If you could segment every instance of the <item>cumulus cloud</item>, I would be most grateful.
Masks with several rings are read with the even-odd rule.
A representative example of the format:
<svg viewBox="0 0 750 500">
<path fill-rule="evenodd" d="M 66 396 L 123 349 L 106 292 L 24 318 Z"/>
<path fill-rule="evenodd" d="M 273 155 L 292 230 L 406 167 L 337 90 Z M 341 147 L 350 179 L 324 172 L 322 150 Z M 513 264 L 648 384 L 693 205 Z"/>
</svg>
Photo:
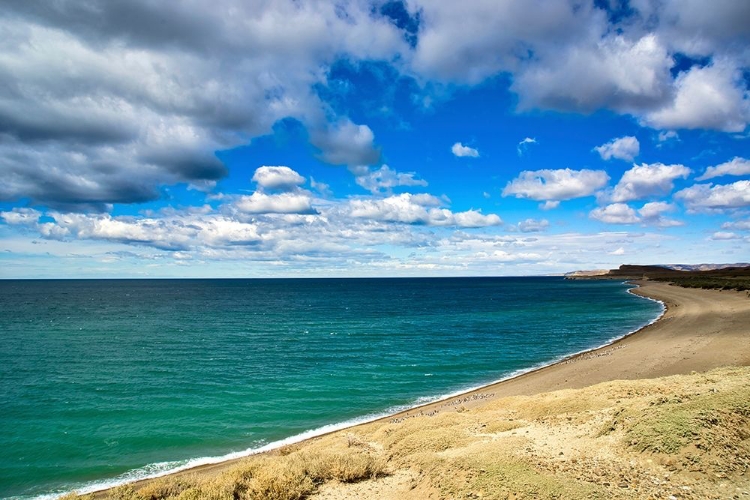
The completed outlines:
<svg viewBox="0 0 750 500">
<path fill-rule="evenodd" d="M 735 157 L 730 161 L 720 164 L 720 165 L 708 167 L 702 176 L 696 178 L 696 180 L 701 181 L 711 179 L 717 177 L 728 175 L 740 176 L 745 175 L 750 175 L 750 160 L 740 157 Z"/>
<path fill-rule="evenodd" d="M 541 201 L 557 202 L 591 195 L 597 190 L 605 186 L 609 179 L 605 171 L 560 169 L 554 170 L 522 171 L 519 176 L 508 183 L 502 192 L 503 196 L 509 196 L 513 195 L 517 198 L 524 198 Z M 552 208 L 558 206 L 553 204 Z"/>
<path fill-rule="evenodd" d="M 614 158 L 628 161 L 632 161 L 640 153 L 640 145 L 638 139 L 632 136 L 626 136 L 624 137 L 614 139 L 600 146 L 594 148 L 594 150 L 598 152 L 602 159 L 607 160 Z"/>
<path fill-rule="evenodd" d="M 9 211 L 0 212 L 0 217 L 8 224 L 13 225 L 32 226 L 36 224 L 42 215 L 41 211 L 29 208 L 16 207 Z"/>
<path fill-rule="evenodd" d="M 684 225 L 680 221 L 668 218 L 664 214 L 675 210 L 675 206 L 666 202 L 652 202 L 644 204 L 638 211 L 624 203 L 615 203 L 595 209 L 590 212 L 589 217 L 595 220 L 609 224 L 633 224 L 640 223 L 645 226 L 654 226 L 664 228 L 679 226 Z"/>
<path fill-rule="evenodd" d="M 679 134 L 672 130 L 668 130 L 670 131 L 661 131 L 658 133 L 657 140 L 661 143 L 666 142 L 672 140 L 679 140 Z"/>
<path fill-rule="evenodd" d="M 533 63 L 525 65 L 518 73 L 511 88 L 520 95 L 520 109 L 541 108 L 564 111 L 591 112 L 600 108 L 607 108 L 622 112 L 633 112 L 640 109 L 647 109 L 663 101 L 669 94 L 671 81 L 670 70 L 673 64 L 666 48 L 655 35 L 649 34 L 637 39 L 630 39 L 623 36 L 607 36 L 593 42 L 564 45 L 542 64 Z M 580 75 L 588 75 L 583 80 Z"/>
<path fill-rule="evenodd" d="M 310 177 L 310 185 L 313 190 L 318 192 L 320 196 L 327 197 L 332 197 L 333 193 L 328 184 L 321 182 L 317 181 L 312 177 Z"/>
<path fill-rule="evenodd" d="M 108 214 L 45 212 L 32 209 L 18 208 L 0 213 L 0 218 L 5 224 L 37 232 L 44 240 L 90 240 L 179 253 L 171 257 L 175 259 L 211 260 L 276 261 L 280 259 L 333 262 L 353 258 L 360 262 L 375 260 L 386 262 L 390 259 L 375 248 L 381 245 L 391 245 L 403 248 L 426 246 L 437 239 L 433 231 L 451 232 L 457 230 L 501 225 L 501 220 L 496 214 L 484 214 L 476 210 L 455 212 L 443 207 L 444 200 L 428 194 L 404 194 L 383 198 L 363 198 L 348 200 L 329 200 L 305 214 L 311 200 L 302 190 L 271 195 L 257 192 L 250 196 L 229 198 L 216 208 L 208 206 L 179 211 L 168 208 L 145 215 L 129 216 L 113 216 Z"/>
<path fill-rule="evenodd" d="M 427 186 L 427 181 L 414 178 L 417 174 L 413 172 L 404 173 L 396 171 L 383 164 L 379 169 L 374 171 L 367 169 L 355 170 L 355 181 L 360 186 L 374 194 L 381 193 L 391 194 L 393 188 L 407 186 Z"/>
<path fill-rule="evenodd" d="M 681 226 L 685 224 L 680 221 L 663 216 L 665 213 L 674 211 L 676 208 L 673 204 L 665 202 L 651 202 L 644 205 L 638 211 L 638 213 L 641 217 L 644 224 L 656 226 L 665 228 L 669 227 Z"/>
<path fill-rule="evenodd" d="M 407 49 L 401 30 L 385 17 L 373 16 L 369 6 L 360 1 L 341 6 L 323 3 L 282 1 L 260 6 L 232 0 L 220 0 L 218 4 L 155 4 L 143 1 L 95 0 L 86 9 L 68 1 L 40 7 L 36 1 L 5 4 L 0 26 L 4 38 L 0 77 L 5 84 L 0 89 L 0 173 L 7 181 L 0 190 L 0 199 L 11 200 L 22 198 L 62 208 L 108 210 L 110 204 L 144 202 L 161 197 L 161 185 L 181 182 L 204 186 L 225 176 L 228 172 L 213 152 L 249 142 L 251 138 L 269 132 L 276 121 L 288 117 L 296 118 L 313 131 L 310 135 L 325 161 L 374 163 L 378 157 L 369 128 L 333 116 L 333 125 L 327 125 L 329 108 L 309 89 L 325 82 L 325 68 L 340 57 L 387 59 Z"/>
<path fill-rule="evenodd" d="M 706 67 L 695 66 L 679 75 L 675 82 L 675 96 L 671 103 L 646 114 L 642 119 L 644 124 L 657 128 L 675 129 L 684 128 L 688 129 L 707 128 L 730 132 L 742 132 L 750 121 L 750 99 L 742 72 L 730 62 L 726 60 L 719 60 Z"/>
<path fill-rule="evenodd" d="M 300 187 L 307 180 L 297 172 L 286 166 L 260 166 L 255 172 L 251 180 L 258 185 L 258 190 L 249 195 L 235 197 L 232 207 L 243 214 L 307 214 L 316 213 L 312 206 L 312 194 Z M 272 194 L 265 192 L 270 190 Z"/>
<path fill-rule="evenodd" d="M 518 223 L 517 228 L 520 231 L 525 233 L 536 232 L 540 232 L 544 231 L 548 228 L 550 224 L 548 220 L 544 219 L 537 220 L 529 218 L 522 221 Z"/>
<path fill-rule="evenodd" d="M 435 2 L 420 0 L 407 3 L 411 12 L 420 16 L 420 32 L 412 63 L 414 70 L 427 77 L 451 82 L 476 83 L 499 72 L 516 69 L 520 59 L 528 55 L 525 49 L 557 41 L 564 44 L 574 40 L 587 24 L 595 19 L 596 13 L 589 5 L 583 4 L 576 7 L 564 0 L 555 0 L 545 3 L 544 9 L 529 8 L 526 4 L 515 2 L 495 2 L 486 0 L 462 4 L 454 2 Z"/>
<path fill-rule="evenodd" d="M 475 1 L 468 4 L 411 0 L 404 5 L 408 23 L 399 22 L 364 0 L 339 3 L 284 0 L 261 4 L 224 0 L 209 4 L 108 0 L 91 0 L 84 9 L 73 1 L 41 6 L 38 1 L 11 2 L 4 6 L 0 27 L 4 41 L 0 69 L 0 173 L 0 200 L 22 200 L 68 209 L 109 210 L 114 203 L 140 203 L 160 198 L 163 185 L 181 183 L 208 188 L 228 173 L 214 152 L 243 144 L 270 131 L 277 121 L 292 117 L 304 125 L 323 162 L 350 166 L 378 164 L 380 155 L 372 128 L 338 115 L 317 89 L 327 86 L 327 70 L 340 59 L 383 62 L 422 84 L 478 83 L 504 72 L 510 75 L 521 109 L 535 108 L 587 112 L 603 108 L 636 116 L 645 125 L 664 129 L 699 128 L 742 132 L 750 119 L 746 72 L 748 43 L 746 2 L 632 2 L 626 19 L 615 21 L 594 3 L 550 0 L 537 9 L 522 2 Z M 673 76 L 674 55 L 680 53 L 701 61 Z M 459 144 L 464 155 L 477 150 Z"/>
<path fill-rule="evenodd" d="M 674 186 L 674 180 L 681 178 L 687 178 L 691 170 L 683 165 L 645 164 L 637 165 L 625 172 L 613 191 L 611 200 L 616 203 L 641 199 L 655 195 L 669 194 Z"/>
<path fill-rule="evenodd" d="M 243 213 L 250 214 L 256 214 L 277 213 L 281 214 L 294 213 L 298 214 L 313 213 L 312 200 L 310 196 L 306 193 L 282 193 L 270 195 L 260 192 L 256 192 L 251 195 L 238 197 L 235 204 L 236 208 Z"/>
<path fill-rule="evenodd" d="M 746 48 L 750 38 L 746 28 L 749 11 L 745 2 L 729 1 L 717 5 L 673 0 L 630 2 L 625 16 L 617 20 L 611 18 L 606 10 L 592 2 L 546 1 L 543 7 L 534 8 L 520 2 L 477 1 L 466 4 L 413 0 L 408 3 L 411 15 L 419 18 L 419 36 L 411 63 L 413 71 L 424 77 L 451 83 L 478 83 L 488 77 L 504 72 L 512 75 L 512 90 L 519 95 L 519 107 L 523 110 L 535 108 L 588 113 L 603 108 L 636 116 L 646 125 L 658 128 L 708 128 L 726 131 L 742 130 L 748 123 L 747 86 L 740 75 L 748 63 Z M 708 66 L 693 65 L 674 77 L 675 53 L 712 61 Z"/>
<path fill-rule="evenodd" d="M 526 138 L 519 142 L 517 146 L 517 152 L 519 156 L 523 156 L 523 155 L 531 144 L 536 144 L 537 142 L 535 138 L 526 137 Z"/>
<path fill-rule="evenodd" d="M 592 210 L 589 215 L 593 219 L 609 224 L 634 224 L 640 222 L 640 219 L 635 210 L 626 204 L 622 203 L 615 203 Z"/>
<path fill-rule="evenodd" d="M 717 241 L 732 240 L 740 239 L 743 238 L 735 233 L 729 232 L 720 231 L 718 232 L 714 232 L 709 239 Z"/>
<path fill-rule="evenodd" d="M 457 142 L 452 146 L 451 150 L 453 154 L 457 157 L 472 157 L 474 158 L 479 157 L 479 152 L 477 149 L 466 146 L 459 142 Z"/>
<path fill-rule="evenodd" d="M 295 171 L 286 166 L 260 166 L 255 172 L 251 180 L 257 183 L 259 188 L 264 189 L 287 191 L 293 190 L 297 188 L 305 182 L 305 178 Z"/>
<path fill-rule="evenodd" d="M 437 226 L 482 227 L 499 225 L 503 221 L 495 214 L 484 215 L 475 210 L 454 213 L 447 209 L 440 207 L 441 201 L 433 195 L 405 193 L 381 199 L 350 200 L 348 212 L 352 217 L 371 219 L 380 221 Z"/>
<path fill-rule="evenodd" d="M 721 227 L 722 229 L 731 230 L 750 231 L 750 220 L 746 220 L 742 221 L 734 221 L 723 223 Z"/>
<path fill-rule="evenodd" d="M 370 165 L 378 162 L 380 158 L 380 151 L 374 145 L 374 132 L 366 125 L 358 125 L 346 118 L 337 123 L 321 129 L 314 130 L 311 135 L 311 143 L 321 150 L 320 156 L 324 161 L 336 165 L 349 165 L 353 166 Z"/>
<path fill-rule="evenodd" d="M 683 202 L 688 209 L 692 211 L 701 211 L 722 210 L 738 208 L 750 206 L 750 181 L 744 180 L 726 185 L 698 184 L 675 193 L 674 198 Z"/>
</svg>

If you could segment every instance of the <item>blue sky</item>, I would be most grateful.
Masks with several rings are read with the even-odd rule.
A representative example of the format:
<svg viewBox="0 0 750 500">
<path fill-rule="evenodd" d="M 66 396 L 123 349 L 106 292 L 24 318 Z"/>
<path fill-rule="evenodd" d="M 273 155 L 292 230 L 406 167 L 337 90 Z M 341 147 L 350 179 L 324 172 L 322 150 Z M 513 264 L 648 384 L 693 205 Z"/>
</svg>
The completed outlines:
<svg viewBox="0 0 750 500">
<path fill-rule="evenodd" d="M 536 275 L 637 264 L 733 263 L 750 261 L 750 4 L 742 0 L 604 0 L 319 2 L 218 0 L 211 2 L 88 1 L 10 2 L 0 15 L 0 176 L 0 278 Z"/>
</svg>

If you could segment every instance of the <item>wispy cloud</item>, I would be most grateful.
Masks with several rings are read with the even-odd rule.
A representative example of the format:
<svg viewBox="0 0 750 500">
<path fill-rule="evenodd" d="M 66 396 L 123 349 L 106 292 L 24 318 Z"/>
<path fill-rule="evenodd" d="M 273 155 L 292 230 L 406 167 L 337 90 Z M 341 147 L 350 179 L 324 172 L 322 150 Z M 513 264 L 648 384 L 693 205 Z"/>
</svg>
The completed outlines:
<svg viewBox="0 0 750 500">
<path fill-rule="evenodd" d="M 530 145 L 538 143 L 536 142 L 538 141 L 534 138 L 527 137 L 520 141 L 517 146 L 517 150 L 518 156 L 522 156 L 526 152 Z"/>
</svg>

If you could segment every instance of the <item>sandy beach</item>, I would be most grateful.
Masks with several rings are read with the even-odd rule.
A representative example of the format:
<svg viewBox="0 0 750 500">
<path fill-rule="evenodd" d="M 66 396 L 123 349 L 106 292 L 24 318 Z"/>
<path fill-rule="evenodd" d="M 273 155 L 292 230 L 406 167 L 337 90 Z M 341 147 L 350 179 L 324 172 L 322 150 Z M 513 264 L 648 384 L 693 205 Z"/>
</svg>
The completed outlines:
<svg viewBox="0 0 750 500">
<path fill-rule="evenodd" d="M 720 367 L 750 365 L 750 300 L 746 293 L 682 288 L 662 283 L 644 281 L 638 283 L 639 287 L 631 292 L 662 301 L 666 306 L 665 314 L 656 322 L 607 346 L 571 357 L 560 362 L 450 399 L 436 402 L 373 422 L 333 433 L 344 436 L 365 428 L 369 434 L 378 433 L 377 429 L 402 425 L 405 421 L 428 417 L 438 417 L 474 409 L 489 408 L 504 398 L 533 396 L 554 391 L 585 388 L 607 381 L 647 379 L 705 371 Z M 168 477 L 214 476 L 233 467 L 239 460 L 234 460 L 184 471 Z M 363 493 L 342 488 L 343 496 L 336 494 L 330 498 L 354 498 Z M 291 446 L 294 451 L 302 449 L 314 442 L 331 437 L 325 436 Z M 396 474 L 391 476 L 390 486 L 400 491 L 398 481 L 405 479 Z M 269 454 L 285 455 L 284 449 Z M 97 497 L 107 496 L 107 491 L 98 493 Z M 140 487 L 150 481 L 143 481 L 135 486 Z M 321 494 L 326 494 L 327 489 L 323 488 Z"/>
<path fill-rule="evenodd" d="M 530 395 L 562 389 L 580 388 L 611 380 L 628 380 L 659 377 L 707 370 L 723 366 L 750 366 L 750 298 L 743 292 L 683 288 L 658 282 L 640 281 L 632 293 L 664 302 L 667 310 L 658 321 L 610 345 L 575 356 L 561 362 L 524 375 L 483 388 L 480 392 L 493 392 L 495 398 L 519 395 Z"/>
</svg>

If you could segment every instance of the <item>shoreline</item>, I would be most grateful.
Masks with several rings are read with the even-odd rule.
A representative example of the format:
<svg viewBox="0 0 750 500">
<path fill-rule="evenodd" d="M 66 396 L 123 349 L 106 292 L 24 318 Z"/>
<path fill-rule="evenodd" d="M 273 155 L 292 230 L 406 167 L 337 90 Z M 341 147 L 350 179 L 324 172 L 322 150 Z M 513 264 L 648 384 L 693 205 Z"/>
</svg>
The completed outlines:
<svg viewBox="0 0 750 500">
<path fill-rule="evenodd" d="M 626 292 L 661 304 L 662 310 L 658 316 L 640 327 L 620 336 L 614 337 L 602 344 L 556 358 L 551 361 L 516 370 L 501 378 L 446 394 L 430 397 L 428 401 L 399 407 L 392 407 L 376 414 L 369 414 L 307 430 L 301 433 L 255 448 L 232 452 L 219 456 L 211 456 L 188 459 L 186 463 L 147 476 L 130 479 L 122 477 L 142 469 L 135 469 L 115 478 L 99 481 L 89 486 L 73 490 L 79 494 L 92 494 L 96 498 L 102 497 L 110 490 L 125 485 L 141 486 L 155 480 L 195 473 L 218 472 L 233 465 L 242 460 L 256 456 L 272 454 L 291 446 L 302 445 L 313 440 L 366 425 L 389 422 L 416 415 L 417 411 L 431 410 L 439 406 L 447 407 L 454 406 L 455 398 L 471 397 L 473 401 L 495 399 L 494 392 L 490 398 L 483 391 L 559 364 L 568 362 L 573 359 L 608 347 L 658 322 L 668 310 L 663 301 L 632 292 L 641 287 L 640 281 L 632 280 L 620 280 L 624 285 L 628 285 Z M 58 493 L 35 496 L 32 500 L 50 500 L 58 498 L 68 493 Z M 179 463 L 180 461 L 158 463 L 160 464 Z"/>
<path fill-rule="evenodd" d="M 408 418 L 429 416 L 455 409 L 459 406 L 468 408 L 508 396 L 530 395 L 562 389 L 583 387 L 618 378 L 651 378 L 634 369 L 623 377 L 622 370 L 607 370 L 604 361 L 623 356 L 623 351 L 631 343 L 649 335 L 675 317 L 677 309 L 684 306 L 675 295 L 716 294 L 721 292 L 682 289 L 665 284 L 638 280 L 626 282 L 633 285 L 627 292 L 662 303 L 662 313 L 647 325 L 600 346 L 569 355 L 545 365 L 531 368 L 493 382 L 445 396 L 433 401 L 386 414 L 348 423 L 344 422 L 318 428 L 254 450 L 247 450 L 219 457 L 206 457 L 212 462 L 194 465 L 186 464 L 182 467 L 146 478 L 129 481 L 118 481 L 114 484 L 93 490 L 77 490 L 93 493 L 95 497 L 102 497 L 114 487 L 127 483 L 137 488 L 158 478 L 175 477 L 187 474 L 216 474 L 249 457 L 272 454 L 291 446 L 303 446 L 307 443 L 328 435 L 370 424 L 374 425 L 399 423 Z M 669 366 L 661 370 L 651 370 L 652 377 L 667 374 L 684 373 L 678 368 L 670 373 Z M 600 365 L 595 367 L 589 367 L 581 373 L 581 363 Z M 735 294 L 739 299 L 747 301 L 745 297 Z M 749 353 L 744 364 L 750 364 Z M 727 363 L 721 362 L 715 366 L 723 366 Z"/>
</svg>

